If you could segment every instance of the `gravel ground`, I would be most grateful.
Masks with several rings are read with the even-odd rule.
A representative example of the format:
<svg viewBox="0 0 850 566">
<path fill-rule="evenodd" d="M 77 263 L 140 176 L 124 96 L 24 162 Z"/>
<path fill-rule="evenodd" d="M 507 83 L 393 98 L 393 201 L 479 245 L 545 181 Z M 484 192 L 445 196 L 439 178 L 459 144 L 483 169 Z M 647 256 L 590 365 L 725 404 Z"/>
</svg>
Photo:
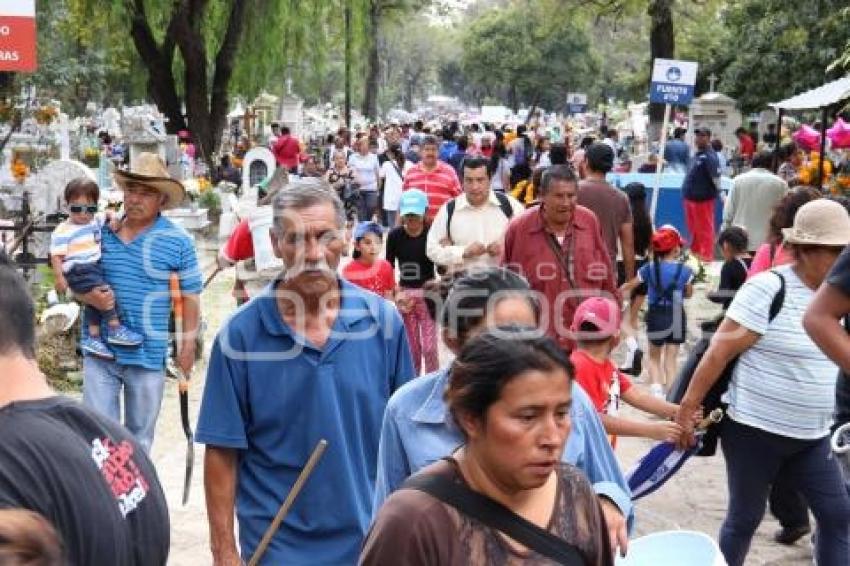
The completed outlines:
<svg viewBox="0 0 850 566">
<path fill-rule="evenodd" d="M 175 566 L 199 566 L 211 564 L 203 489 L 203 445 L 195 446 L 195 467 L 189 503 L 185 506 L 181 504 L 186 444 L 180 424 L 176 382 L 170 381 L 167 386 L 153 450 L 153 458 L 159 472 L 161 482 L 166 492 L 171 514 L 172 549 L 169 563 Z M 716 538 L 727 504 L 725 473 L 722 457 L 718 450 L 718 455 L 711 458 L 694 458 L 667 484 L 658 492 L 645 498 L 637 506 L 636 536 L 663 530 L 682 529 L 702 531 Z M 793 566 L 811 564 L 811 548 L 808 537 L 791 547 L 775 544 L 770 537 L 779 524 L 767 515 L 753 541 L 747 565 Z M 208 350 L 216 331 L 235 306 L 230 294 L 233 278 L 232 270 L 220 274 L 203 295 L 203 312 L 207 324 L 205 344 Z M 651 442 L 643 439 L 620 439 L 616 453 L 626 470 L 650 448 Z M 706 285 L 700 285 L 688 307 L 691 320 L 705 319 L 716 313 L 716 307 L 704 299 Z M 196 370 L 190 397 L 190 409 L 193 424 L 197 418 L 206 365 L 202 361 Z"/>
</svg>

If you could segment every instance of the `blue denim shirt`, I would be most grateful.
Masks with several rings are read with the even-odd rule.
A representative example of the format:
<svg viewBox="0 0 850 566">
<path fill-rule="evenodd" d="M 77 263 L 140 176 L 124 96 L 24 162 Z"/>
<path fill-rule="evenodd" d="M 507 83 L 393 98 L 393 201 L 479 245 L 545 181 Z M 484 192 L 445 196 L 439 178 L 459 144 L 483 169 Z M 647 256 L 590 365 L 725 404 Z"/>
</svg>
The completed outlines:
<svg viewBox="0 0 850 566">
<path fill-rule="evenodd" d="M 452 453 L 464 441 L 461 433 L 454 424 L 443 400 L 448 378 L 448 370 L 443 369 L 412 380 L 399 389 L 390 399 L 384 416 L 378 452 L 378 463 L 373 510 L 374 517 L 387 497 L 402 485 L 409 476 L 435 461 Z M 600 420 L 589 398 L 579 385 L 573 382 L 570 414 L 572 426 L 562 459 L 580 468 L 592 484 L 596 493 L 608 498 L 617 505 L 627 519 L 629 530 L 633 528 L 634 518 L 631 494 Z"/>
</svg>

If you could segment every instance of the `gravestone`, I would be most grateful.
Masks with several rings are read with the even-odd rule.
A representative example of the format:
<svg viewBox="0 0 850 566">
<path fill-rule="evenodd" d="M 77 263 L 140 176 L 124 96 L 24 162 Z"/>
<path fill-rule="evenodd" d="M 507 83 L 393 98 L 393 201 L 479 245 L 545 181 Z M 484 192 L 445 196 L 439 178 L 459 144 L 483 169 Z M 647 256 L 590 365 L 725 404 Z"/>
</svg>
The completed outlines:
<svg viewBox="0 0 850 566">
<path fill-rule="evenodd" d="M 243 175 L 242 186 L 243 191 L 247 188 L 252 187 L 269 178 L 274 173 L 276 166 L 276 161 L 274 156 L 270 150 L 264 147 L 254 147 L 246 153 L 243 159 L 242 170 Z"/>
<path fill-rule="evenodd" d="M 741 113 L 737 108 L 737 104 L 735 100 L 719 92 L 709 92 L 695 99 L 690 107 L 688 142 L 693 146 L 693 129 L 697 127 L 708 127 L 712 133 L 712 139 L 719 138 L 726 150 L 738 147 L 738 142 L 734 134 L 735 129 L 741 126 L 743 121 Z"/>
<path fill-rule="evenodd" d="M 52 214 L 59 211 L 63 205 L 63 197 L 65 188 L 70 181 L 76 178 L 83 177 L 96 182 L 96 177 L 92 169 L 79 161 L 69 159 L 52 161 L 42 168 L 32 177 L 31 200 L 32 209 L 37 212 Z"/>
<path fill-rule="evenodd" d="M 289 127 L 292 134 L 300 139 L 303 138 L 304 130 L 304 119 L 303 100 L 295 95 L 288 94 L 282 98 L 281 102 L 280 121 L 281 125 Z"/>
</svg>

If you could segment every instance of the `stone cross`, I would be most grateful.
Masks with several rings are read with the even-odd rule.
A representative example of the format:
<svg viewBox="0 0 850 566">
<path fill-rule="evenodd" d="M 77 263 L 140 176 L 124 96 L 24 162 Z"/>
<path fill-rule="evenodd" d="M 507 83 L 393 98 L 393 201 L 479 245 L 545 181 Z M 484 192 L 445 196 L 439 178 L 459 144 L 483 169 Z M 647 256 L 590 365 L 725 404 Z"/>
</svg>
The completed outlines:
<svg viewBox="0 0 850 566">
<path fill-rule="evenodd" d="M 715 92 L 715 84 L 718 79 L 718 78 L 713 72 L 708 78 L 710 84 L 709 88 L 709 92 Z"/>
</svg>

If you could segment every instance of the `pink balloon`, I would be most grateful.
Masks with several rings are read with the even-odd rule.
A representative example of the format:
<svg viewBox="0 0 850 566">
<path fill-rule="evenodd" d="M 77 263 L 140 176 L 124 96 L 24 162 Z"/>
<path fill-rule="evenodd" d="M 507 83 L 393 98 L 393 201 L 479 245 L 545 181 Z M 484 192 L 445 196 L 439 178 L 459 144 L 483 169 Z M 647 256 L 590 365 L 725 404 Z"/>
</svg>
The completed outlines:
<svg viewBox="0 0 850 566">
<path fill-rule="evenodd" d="M 808 125 L 804 124 L 792 135 L 792 139 L 800 146 L 804 149 L 809 150 L 809 151 L 818 149 L 820 144 L 820 132 Z"/>
<path fill-rule="evenodd" d="M 850 148 L 850 124 L 838 118 L 832 128 L 827 130 L 827 135 L 831 142 L 833 149 Z"/>
</svg>

